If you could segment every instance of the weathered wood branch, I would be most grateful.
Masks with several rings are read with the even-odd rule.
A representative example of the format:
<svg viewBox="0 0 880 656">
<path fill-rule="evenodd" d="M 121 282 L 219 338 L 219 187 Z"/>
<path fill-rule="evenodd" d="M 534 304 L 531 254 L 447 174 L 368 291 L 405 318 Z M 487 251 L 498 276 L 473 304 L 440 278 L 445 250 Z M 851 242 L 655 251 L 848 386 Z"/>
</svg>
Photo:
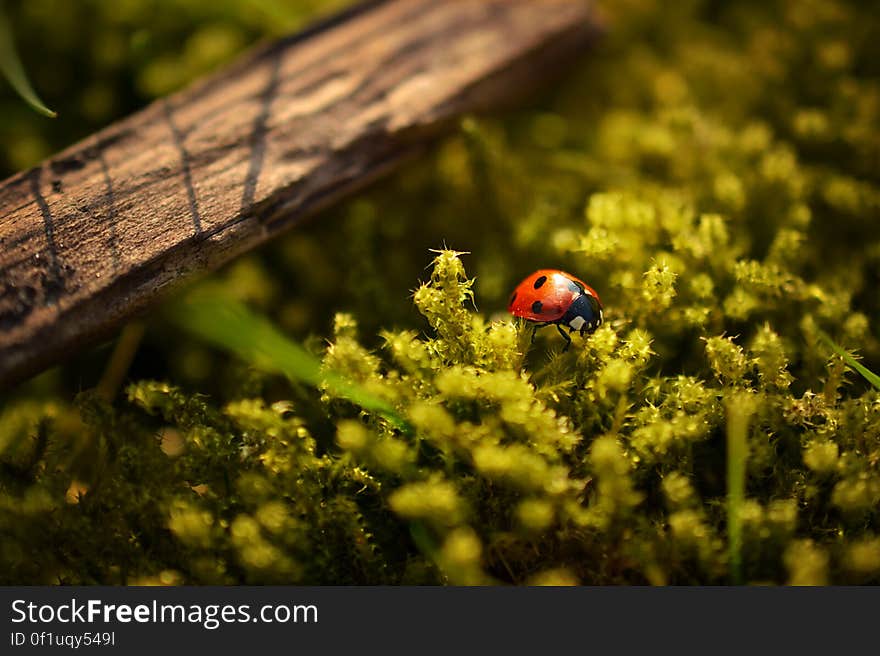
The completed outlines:
<svg viewBox="0 0 880 656">
<path fill-rule="evenodd" d="M 196 272 L 214 268 L 386 172 L 462 113 L 486 109 L 539 80 L 588 44 L 595 32 L 585 0 L 384 0 L 357 7 L 306 32 L 255 51 L 232 66 L 113 125 L 34 168 L 0 183 L 0 389 L 103 337 L 175 283 Z"/>
</svg>

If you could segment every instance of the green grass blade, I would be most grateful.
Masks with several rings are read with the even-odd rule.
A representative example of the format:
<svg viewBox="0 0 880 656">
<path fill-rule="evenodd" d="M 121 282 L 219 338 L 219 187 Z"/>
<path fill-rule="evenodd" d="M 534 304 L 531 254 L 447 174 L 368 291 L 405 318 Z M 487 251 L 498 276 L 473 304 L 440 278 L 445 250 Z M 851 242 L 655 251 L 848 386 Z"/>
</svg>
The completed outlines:
<svg viewBox="0 0 880 656">
<path fill-rule="evenodd" d="M 4 2 L 0 0 L 0 71 L 19 95 L 38 112 L 48 117 L 54 118 L 58 115 L 46 106 L 40 99 L 30 84 L 13 43 L 11 29 L 5 11 Z"/>
<path fill-rule="evenodd" d="M 388 403 L 338 375 L 322 370 L 321 362 L 304 348 L 283 335 L 268 319 L 252 312 L 244 305 L 230 300 L 220 293 L 195 293 L 175 305 L 171 311 L 172 320 L 188 332 L 201 339 L 236 355 L 261 370 L 283 374 L 289 379 L 313 386 L 326 385 L 335 393 L 362 407 L 383 417 L 400 430 L 408 432 L 409 426 Z"/>
<path fill-rule="evenodd" d="M 834 342 L 825 332 L 819 331 L 820 337 L 833 351 L 842 357 L 847 364 L 849 366 L 860 374 L 875 387 L 880 391 L 880 376 L 871 371 L 858 362 L 854 357 L 841 347 Z"/>
</svg>

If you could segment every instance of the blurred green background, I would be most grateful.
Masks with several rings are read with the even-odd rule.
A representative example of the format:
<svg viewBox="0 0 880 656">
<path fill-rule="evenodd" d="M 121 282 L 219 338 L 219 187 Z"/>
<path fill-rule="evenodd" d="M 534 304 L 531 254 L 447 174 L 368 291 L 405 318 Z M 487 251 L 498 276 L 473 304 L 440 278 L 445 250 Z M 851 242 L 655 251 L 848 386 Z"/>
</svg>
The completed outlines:
<svg viewBox="0 0 880 656">
<path fill-rule="evenodd" d="M 350 3 L 343 0 L 219 0 L 215 1 L 189 0 L 3 0 L 22 62 L 37 92 L 60 117 L 50 122 L 35 114 L 14 95 L 5 82 L 0 87 L 0 177 L 28 167 L 154 99 L 178 89 L 190 81 L 222 65 L 256 41 L 290 33 L 309 20 Z"/>
</svg>

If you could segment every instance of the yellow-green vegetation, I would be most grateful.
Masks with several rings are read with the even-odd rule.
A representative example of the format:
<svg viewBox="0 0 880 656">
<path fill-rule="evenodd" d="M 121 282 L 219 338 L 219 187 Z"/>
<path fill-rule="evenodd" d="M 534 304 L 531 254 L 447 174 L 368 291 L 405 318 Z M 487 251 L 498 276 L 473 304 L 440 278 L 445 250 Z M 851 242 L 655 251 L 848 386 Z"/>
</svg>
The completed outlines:
<svg viewBox="0 0 880 656">
<path fill-rule="evenodd" d="M 458 133 L 411 169 L 263 251 L 239 261 L 151 317 L 127 387 L 115 398 L 91 391 L 109 354 L 88 354 L 17 389 L 0 408 L 0 579 L 7 583 L 711 584 L 726 583 L 880 583 L 880 392 L 872 383 L 880 366 L 880 27 L 868 9 L 853 2 L 660 2 L 609 0 L 607 40 L 550 94 L 507 116 L 464 120 Z M 545 329 L 530 346 L 531 329 L 504 314 L 507 295 L 522 277 L 541 266 L 565 269 L 596 287 L 605 305 L 606 324 L 563 354 L 561 337 Z"/>
</svg>

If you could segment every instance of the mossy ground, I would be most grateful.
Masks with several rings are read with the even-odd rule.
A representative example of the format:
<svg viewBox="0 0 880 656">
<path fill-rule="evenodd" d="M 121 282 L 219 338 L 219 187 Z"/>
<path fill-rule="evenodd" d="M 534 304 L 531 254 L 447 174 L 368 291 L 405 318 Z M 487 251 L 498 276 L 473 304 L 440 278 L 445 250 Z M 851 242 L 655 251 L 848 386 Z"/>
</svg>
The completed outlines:
<svg viewBox="0 0 880 656">
<path fill-rule="evenodd" d="M 127 388 L 115 398 L 93 392 L 110 350 L 87 353 L 13 391 L 0 409 L 0 580 L 5 583 L 583 583 L 587 584 L 876 583 L 880 580 L 880 394 L 819 339 L 821 330 L 880 370 L 880 25 L 858 2 L 660 2 L 609 0 L 607 39 L 554 91 L 509 116 L 464 120 L 459 132 L 407 171 L 257 254 L 239 260 L 206 283 L 231 303 L 247 303 L 321 359 L 323 371 L 337 373 L 392 411 L 366 410 L 332 384 L 314 386 L 267 372 L 258 360 L 234 357 L 194 336 L 180 300 L 150 315 Z M 606 306 L 606 324 L 563 354 L 560 336 L 547 329 L 529 346 L 530 330 L 502 312 L 515 282 L 541 266 L 566 269 L 597 288 Z M 146 62 L 136 79 L 149 93 L 167 91 Z M 6 149 L 7 160 L 21 165 L 22 150 Z"/>
</svg>

